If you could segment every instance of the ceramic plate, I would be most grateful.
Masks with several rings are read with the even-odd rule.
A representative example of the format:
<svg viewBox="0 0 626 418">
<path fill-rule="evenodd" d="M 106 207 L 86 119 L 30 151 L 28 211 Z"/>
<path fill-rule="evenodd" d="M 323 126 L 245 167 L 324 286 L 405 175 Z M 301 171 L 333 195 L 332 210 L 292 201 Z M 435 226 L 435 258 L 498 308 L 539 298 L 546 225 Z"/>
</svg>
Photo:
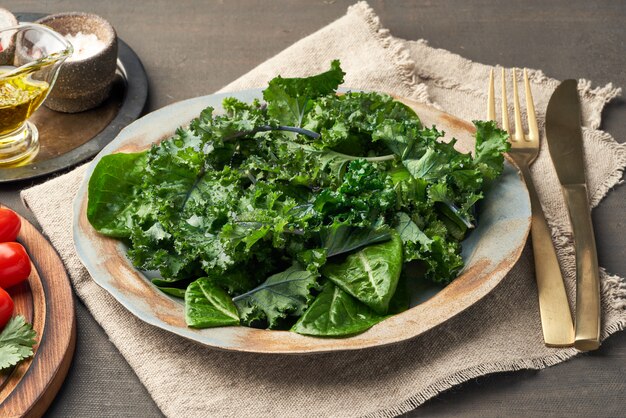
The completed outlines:
<svg viewBox="0 0 626 418">
<path fill-rule="evenodd" d="M 527 191 L 518 171 L 510 161 L 506 161 L 504 173 L 488 192 L 478 211 L 478 226 L 463 243 L 463 255 L 466 265 L 459 277 L 444 289 L 432 289 L 428 300 L 414 301 L 415 306 L 376 325 L 366 332 L 352 337 L 339 339 L 309 337 L 286 331 L 272 331 L 241 327 L 227 327 L 197 330 L 187 327 L 184 320 L 183 301 L 166 295 L 153 286 L 143 273 L 133 267 L 126 257 L 126 248 L 122 242 L 98 234 L 90 225 L 86 216 L 88 181 L 95 166 L 102 156 L 118 152 L 135 152 L 146 149 L 150 144 L 168 137 L 179 127 L 186 124 L 208 105 L 220 110 L 223 97 L 233 96 L 244 101 L 261 98 L 261 89 L 205 96 L 176 103 L 149 114 L 131 124 L 100 152 L 89 167 L 74 204 L 74 241 L 78 255 L 95 281 L 106 290 L 131 312 L 145 322 L 208 346 L 228 350 L 263 353 L 310 353 L 360 349 L 395 343 L 415 337 L 441 324 L 473 305 L 494 289 L 516 262 L 523 248 L 530 227 L 530 205 Z M 473 148 L 473 125 L 425 105 L 400 99 L 414 109 L 426 126 L 435 125 L 446 132 L 446 138 L 457 137 L 459 150 L 467 152 Z"/>
</svg>

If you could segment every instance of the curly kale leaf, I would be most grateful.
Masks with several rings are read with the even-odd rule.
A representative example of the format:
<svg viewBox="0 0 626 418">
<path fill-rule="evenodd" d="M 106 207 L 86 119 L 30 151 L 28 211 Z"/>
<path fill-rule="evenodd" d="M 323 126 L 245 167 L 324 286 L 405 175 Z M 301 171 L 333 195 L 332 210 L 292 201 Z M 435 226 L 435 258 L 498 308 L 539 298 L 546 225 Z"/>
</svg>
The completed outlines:
<svg viewBox="0 0 626 418">
<path fill-rule="evenodd" d="M 306 116 L 303 127 L 321 133 L 321 138 L 316 141 L 310 141 L 314 147 L 321 149 L 331 149 L 342 153 L 359 156 L 367 156 L 368 152 L 374 151 L 381 155 L 402 146 L 398 143 L 408 142 L 410 138 L 414 137 L 421 127 L 421 122 L 413 110 L 385 94 L 361 92 L 348 92 L 340 96 L 332 95 L 322 97 L 316 101 L 314 106 Z"/>
<path fill-rule="evenodd" d="M 492 121 L 473 121 L 476 128 L 476 137 L 475 152 L 476 156 L 474 162 L 476 166 L 487 180 L 493 180 L 501 174 L 503 169 L 504 153 L 510 149 L 510 145 L 507 132 L 497 128 L 496 123 Z"/>
<path fill-rule="evenodd" d="M 339 85 L 343 83 L 343 78 L 345 74 L 341 69 L 338 60 L 332 61 L 330 70 L 314 76 L 303 78 L 284 78 L 279 76 L 270 81 L 268 87 L 263 92 L 263 96 L 267 103 L 268 114 L 284 125 L 288 125 L 301 127 L 304 116 L 312 107 L 315 99 L 322 96 L 334 93 Z"/>
<path fill-rule="evenodd" d="M 430 221 L 430 227 L 423 232 L 407 213 L 399 212 L 396 216 L 396 229 L 402 241 L 404 258 L 404 262 L 418 260 L 424 264 L 426 271 L 426 276 L 433 282 L 445 284 L 454 279 L 459 271 L 463 266 L 463 261 L 460 255 L 460 246 L 456 239 L 447 237 L 448 230 L 441 221 Z"/>
<path fill-rule="evenodd" d="M 392 181 L 388 175 L 373 164 L 363 160 L 356 160 L 349 163 L 348 168 L 339 187 L 335 190 L 328 188 L 321 191 L 316 197 L 313 203 L 313 207 L 323 218 L 323 223 L 327 225 L 334 223 L 343 223 L 358 226 L 369 226 L 381 216 L 385 215 L 388 211 L 395 207 L 397 200 Z"/>
<path fill-rule="evenodd" d="M 264 283 L 248 292 L 238 296 L 233 299 L 236 305 L 243 325 L 273 329 L 284 327 L 290 318 L 300 317 L 308 307 L 314 298 L 311 292 L 319 289 L 317 282 L 318 275 L 302 268 L 298 263 L 284 271 L 270 276 Z"/>
</svg>

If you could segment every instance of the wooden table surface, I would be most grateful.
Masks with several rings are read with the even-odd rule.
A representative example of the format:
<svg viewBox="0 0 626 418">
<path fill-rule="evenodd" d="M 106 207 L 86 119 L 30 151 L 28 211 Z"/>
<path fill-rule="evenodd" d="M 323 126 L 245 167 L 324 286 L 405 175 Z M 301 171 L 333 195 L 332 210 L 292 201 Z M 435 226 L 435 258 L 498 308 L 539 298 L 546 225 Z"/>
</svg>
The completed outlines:
<svg viewBox="0 0 626 418">
<path fill-rule="evenodd" d="M 218 1 L 60 0 L 6 0 L 0 5 L 13 11 L 38 12 L 86 11 L 98 14 L 109 20 L 123 38 L 142 59 L 150 80 L 148 112 L 177 101 L 213 92 L 301 38 L 340 17 L 353 1 L 327 0 Z M 407 39 L 427 39 L 432 46 L 447 49 L 478 62 L 515 67 L 542 68 L 547 75 L 557 78 L 587 78 L 600 85 L 610 82 L 626 88 L 626 2 L 612 0 L 593 2 L 587 0 L 529 1 L 481 1 L 448 0 L 392 1 L 372 0 L 370 4 L 393 35 Z M 626 332 L 612 337 L 597 351 L 545 370 L 501 374 L 477 379 L 440 395 L 408 415 L 445 416 L 625 416 L 626 409 Z M 48 417 L 157 417 L 162 414 L 132 371 L 82 304 L 77 303 L 78 336 L 76 356 L 64 386 L 47 413 Z M 617 186 L 593 213 L 600 264 L 610 272 L 626 276 L 626 227 L 624 222 L 626 186 Z M 622 143 L 626 137 L 626 103 L 619 98 L 606 107 L 602 127 Z M 0 187 L 0 201 L 32 219 L 32 215 L 20 203 L 18 193 L 35 182 L 21 182 Z"/>
</svg>

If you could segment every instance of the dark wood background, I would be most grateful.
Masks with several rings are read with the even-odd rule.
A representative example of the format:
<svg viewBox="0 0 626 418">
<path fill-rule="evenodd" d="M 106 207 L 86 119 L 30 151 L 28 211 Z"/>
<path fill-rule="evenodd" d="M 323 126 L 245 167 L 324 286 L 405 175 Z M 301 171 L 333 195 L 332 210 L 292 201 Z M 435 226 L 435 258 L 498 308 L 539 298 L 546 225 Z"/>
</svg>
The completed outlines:
<svg viewBox="0 0 626 418">
<path fill-rule="evenodd" d="M 180 100 L 213 92 L 296 41 L 340 17 L 353 1 L 317 0 L 301 1 L 279 0 L 178 1 L 100 0 L 4 0 L 0 6 L 16 12 L 39 12 L 86 11 L 99 14 L 111 22 L 120 35 L 142 58 L 150 80 L 150 94 L 146 112 Z M 407 39 L 427 39 L 432 46 L 450 50 L 478 62 L 515 67 L 542 68 L 547 75 L 557 78 L 587 78 L 599 85 L 610 82 L 626 88 L 626 3 L 622 1 L 557 0 L 553 1 L 487 1 L 443 0 L 393 1 L 372 0 L 370 4 L 395 36 Z M 542 371 L 523 371 L 480 378 L 446 392 L 409 415 L 444 416 L 626 416 L 626 332 L 610 338 L 600 350 Z M 77 303 L 78 338 L 76 356 L 65 384 L 48 412 L 48 417 L 159 417 L 161 413 L 132 371 L 82 304 Z M 617 187 L 593 212 L 601 267 L 626 277 L 626 227 L 624 222 L 626 186 Z M 607 106 L 602 127 L 622 143 L 626 137 L 626 103 L 620 98 Z M 0 201 L 32 219 L 19 200 L 18 192 L 34 182 L 23 182 L 0 187 Z"/>
</svg>

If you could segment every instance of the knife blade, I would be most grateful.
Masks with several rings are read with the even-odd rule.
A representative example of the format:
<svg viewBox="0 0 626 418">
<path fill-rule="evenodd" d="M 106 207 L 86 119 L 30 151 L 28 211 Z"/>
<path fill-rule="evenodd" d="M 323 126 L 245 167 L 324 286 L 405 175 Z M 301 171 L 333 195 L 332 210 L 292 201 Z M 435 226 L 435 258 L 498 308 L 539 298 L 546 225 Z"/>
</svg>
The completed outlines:
<svg viewBox="0 0 626 418">
<path fill-rule="evenodd" d="M 574 346 L 581 351 L 590 351 L 598 348 L 600 344 L 600 288 L 596 246 L 590 212 L 585 175 L 581 125 L 581 112 L 576 80 L 565 80 L 555 90 L 549 101 L 546 113 L 546 138 L 550 154 L 560 182 L 567 207 L 574 237 L 576 254 L 576 296 L 575 339 Z"/>
</svg>

